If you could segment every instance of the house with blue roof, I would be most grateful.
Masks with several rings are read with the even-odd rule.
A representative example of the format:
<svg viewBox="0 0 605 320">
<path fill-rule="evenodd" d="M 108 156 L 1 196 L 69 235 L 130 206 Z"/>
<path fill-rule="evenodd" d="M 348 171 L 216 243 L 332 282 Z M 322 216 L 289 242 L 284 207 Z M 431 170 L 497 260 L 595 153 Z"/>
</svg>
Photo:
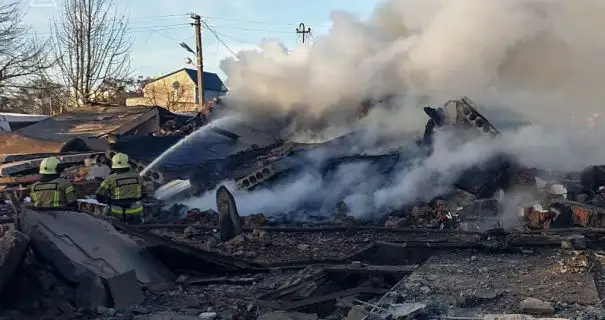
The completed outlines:
<svg viewBox="0 0 605 320">
<path fill-rule="evenodd" d="M 187 112 L 196 111 L 198 102 L 197 70 L 188 68 L 184 68 L 151 80 L 144 85 L 142 97 L 127 98 L 126 106 L 161 106 L 173 112 Z M 207 103 L 226 94 L 228 90 L 218 75 L 214 73 L 204 72 L 202 82 L 204 89 L 204 102 Z"/>
</svg>

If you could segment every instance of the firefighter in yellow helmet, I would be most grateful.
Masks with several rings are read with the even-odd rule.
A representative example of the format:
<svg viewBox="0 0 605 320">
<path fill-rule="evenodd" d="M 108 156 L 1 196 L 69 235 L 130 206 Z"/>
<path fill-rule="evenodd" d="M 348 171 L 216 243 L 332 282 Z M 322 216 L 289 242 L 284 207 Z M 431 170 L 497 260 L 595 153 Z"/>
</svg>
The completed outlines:
<svg viewBox="0 0 605 320">
<path fill-rule="evenodd" d="M 41 176 L 40 180 L 32 185 L 30 189 L 30 195 L 33 205 L 36 210 L 52 210 L 75 209 L 76 199 L 75 187 L 67 180 L 60 177 L 59 168 L 60 161 L 55 157 L 49 157 L 42 160 L 39 171 Z"/>
<path fill-rule="evenodd" d="M 137 224 L 142 222 L 143 207 L 142 200 L 145 196 L 144 184 L 143 180 L 137 172 L 131 170 L 128 161 L 128 156 L 122 153 L 118 153 L 113 156 L 111 165 L 112 173 L 103 181 L 96 194 L 97 200 L 108 205 L 108 211 L 112 216 L 119 217 L 126 223 Z"/>
</svg>

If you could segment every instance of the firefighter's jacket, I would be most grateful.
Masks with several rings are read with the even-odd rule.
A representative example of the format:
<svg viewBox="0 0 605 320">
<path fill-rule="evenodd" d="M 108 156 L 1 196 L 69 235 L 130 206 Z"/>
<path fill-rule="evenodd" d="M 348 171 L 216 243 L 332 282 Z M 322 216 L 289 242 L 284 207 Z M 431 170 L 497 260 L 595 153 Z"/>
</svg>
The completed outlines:
<svg viewBox="0 0 605 320">
<path fill-rule="evenodd" d="M 77 199 L 74 186 L 67 180 L 62 178 L 57 178 L 47 181 L 39 181 L 33 184 L 30 189 L 30 195 L 34 208 L 43 209 L 63 209 L 74 204 Z"/>
<path fill-rule="evenodd" d="M 143 211 L 143 206 L 141 201 L 145 194 L 143 180 L 137 172 L 131 171 L 133 172 L 116 173 L 109 175 L 102 183 L 97 192 L 97 201 L 110 205 L 111 213 L 114 215 L 131 214 L 141 214 Z"/>
</svg>

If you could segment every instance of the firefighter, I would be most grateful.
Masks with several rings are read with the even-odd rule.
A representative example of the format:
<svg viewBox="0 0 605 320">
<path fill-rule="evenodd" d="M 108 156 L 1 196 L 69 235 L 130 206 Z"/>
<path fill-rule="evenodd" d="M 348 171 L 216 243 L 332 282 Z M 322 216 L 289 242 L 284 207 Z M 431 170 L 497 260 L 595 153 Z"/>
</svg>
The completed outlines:
<svg viewBox="0 0 605 320">
<path fill-rule="evenodd" d="M 60 177 L 59 172 L 59 168 L 60 161 L 55 157 L 49 157 L 42 160 L 39 171 L 41 175 L 41 179 L 32 185 L 30 191 L 30 197 L 34 207 L 38 210 L 52 210 L 75 209 L 77 200 L 74 186 L 67 180 Z"/>
<path fill-rule="evenodd" d="M 145 197 L 144 184 L 143 180 L 137 172 L 132 171 L 128 163 L 128 155 L 121 153 L 117 153 L 112 158 L 111 168 L 112 172 L 101 184 L 96 194 L 98 201 L 108 205 L 107 213 L 115 217 L 120 217 L 125 223 L 134 224 L 138 224 L 142 222 L 143 208 L 142 199 Z"/>
</svg>

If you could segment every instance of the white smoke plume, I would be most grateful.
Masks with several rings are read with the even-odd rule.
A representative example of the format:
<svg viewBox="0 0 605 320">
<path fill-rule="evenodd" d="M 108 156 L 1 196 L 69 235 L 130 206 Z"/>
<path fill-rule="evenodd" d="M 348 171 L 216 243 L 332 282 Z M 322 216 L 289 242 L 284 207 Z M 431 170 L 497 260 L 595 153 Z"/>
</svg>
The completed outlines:
<svg viewBox="0 0 605 320">
<path fill-rule="evenodd" d="M 289 54 L 284 46 L 274 42 L 266 42 L 260 51 L 241 51 L 236 59 L 227 59 L 222 63 L 231 92 L 229 99 L 244 111 L 263 114 L 296 113 L 302 119 L 323 119 L 330 122 L 349 119 L 359 110 L 359 102 L 368 98 L 380 98 L 389 94 L 405 95 L 415 109 L 417 97 L 427 97 L 431 103 L 441 103 L 453 97 L 467 95 L 481 103 L 508 107 L 535 120 L 569 122 L 573 113 L 583 119 L 600 110 L 605 99 L 605 93 L 600 87 L 600 78 L 605 72 L 605 65 L 599 63 L 605 53 L 605 39 L 601 35 L 605 22 L 605 2 L 594 0 L 578 2 L 559 0 L 482 1 L 478 0 L 429 0 L 425 1 L 393 0 L 380 5 L 367 22 L 344 12 L 332 13 L 333 27 L 329 36 L 319 37 L 312 47 L 300 47 Z M 399 120 L 406 119 L 398 109 Z"/>
<path fill-rule="evenodd" d="M 318 38 L 314 46 L 297 48 L 290 54 L 281 43 L 264 42 L 261 51 L 241 51 L 236 59 L 227 59 L 221 63 L 227 76 L 231 94 L 224 101 L 249 117 L 290 116 L 295 119 L 290 134 L 306 140 L 331 137 L 354 128 L 365 127 L 377 137 L 397 138 L 401 133 L 417 132 L 423 128 L 427 118 L 420 108 L 426 104 L 442 104 L 448 100 L 466 95 L 487 108 L 485 115 L 495 124 L 523 119 L 538 124 L 505 134 L 493 141 L 479 139 L 472 142 L 452 143 L 450 134 L 438 134 L 434 154 L 424 161 L 403 169 L 388 181 L 376 181 L 365 170 L 349 170 L 326 183 L 311 174 L 273 189 L 235 195 L 243 213 L 277 213 L 318 194 L 328 198 L 336 194 L 344 197 L 357 215 L 384 207 L 400 205 L 423 198 L 430 198 L 446 192 L 461 171 L 486 160 L 497 152 L 513 154 L 525 165 L 560 170 L 581 170 L 585 165 L 605 163 L 605 155 L 597 134 L 602 132 L 597 120 L 595 131 L 587 133 L 583 121 L 599 113 L 605 100 L 605 93 L 600 84 L 605 67 L 600 61 L 605 55 L 605 38 L 600 35 L 605 26 L 605 1 L 590 0 L 578 2 L 562 0 L 428 0 L 422 1 L 392 0 L 379 5 L 370 19 L 364 21 L 344 12 L 332 13 L 333 27 L 328 36 Z M 359 121 L 363 101 L 392 96 L 396 98 L 371 110 L 366 118 Z M 204 207 L 208 196 L 188 201 L 191 205 Z M 572 118 L 577 119 L 575 128 L 571 128 Z M 427 175 L 438 180 L 426 181 Z M 501 113 L 495 119 L 490 113 Z"/>
</svg>

